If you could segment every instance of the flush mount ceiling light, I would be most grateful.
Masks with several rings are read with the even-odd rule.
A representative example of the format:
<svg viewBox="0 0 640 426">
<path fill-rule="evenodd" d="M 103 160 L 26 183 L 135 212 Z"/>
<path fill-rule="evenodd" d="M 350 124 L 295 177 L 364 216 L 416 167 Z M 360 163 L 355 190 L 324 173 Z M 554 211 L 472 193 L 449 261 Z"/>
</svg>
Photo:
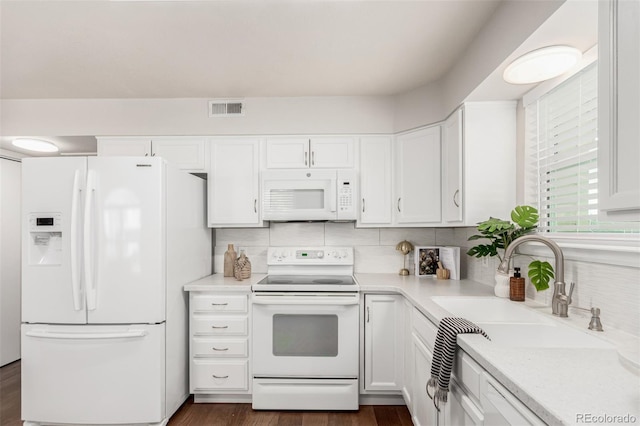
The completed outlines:
<svg viewBox="0 0 640 426">
<path fill-rule="evenodd" d="M 13 139 L 12 144 L 15 146 L 24 149 L 32 151 L 43 152 L 56 152 L 59 150 L 57 146 L 50 142 L 42 140 L 37 139 L 23 138 Z"/>
<path fill-rule="evenodd" d="M 503 74 L 504 81 L 514 84 L 528 84 L 540 82 L 560 75 L 572 68 L 582 57 L 582 53 L 578 49 L 568 46 L 549 46 L 529 52 L 513 61 L 505 70 Z"/>
</svg>

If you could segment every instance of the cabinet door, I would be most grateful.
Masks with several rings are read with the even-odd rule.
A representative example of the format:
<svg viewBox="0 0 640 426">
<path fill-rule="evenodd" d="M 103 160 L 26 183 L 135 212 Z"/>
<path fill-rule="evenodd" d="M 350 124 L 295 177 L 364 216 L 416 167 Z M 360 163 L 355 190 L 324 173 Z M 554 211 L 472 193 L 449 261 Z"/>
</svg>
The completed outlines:
<svg viewBox="0 0 640 426">
<path fill-rule="evenodd" d="M 347 137 L 318 137 L 310 139 L 310 166 L 316 168 L 350 168 L 354 167 L 354 142 L 353 138 Z"/>
<path fill-rule="evenodd" d="M 308 168 L 310 163 L 309 142 L 308 138 L 301 137 L 299 138 L 292 137 L 290 138 L 270 138 L 266 140 L 266 168 Z"/>
<path fill-rule="evenodd" d="M 163 137 L 152 139 L 152 155 L 162 157 L 172 164 L 183 170 L 187 170 L 199 172 L 206 172 L 205 138 L 199 137 Z"/>
<path fill-rule="evenodd" d="M 396 142 L 397 151 L 395 172 L 396 178 L 396 192 L 394 210 L 396 224 L 416 224 L 439 223 L 441 219 L 441 166 L 440 131 L 439 125 L 398 136 Z"/>
<path fill-rule="evenodd" d="M 151 138 L 145 137 L 105 137 L 103 138 L 97 138 L 97 154 L 100 156 L 151 156 L 152 152 L 151 147 Z"/>
<path fill-rule="evenodd" d="M 636 221 L 640 220 L 640 169 L 637 162 L 640 157 L 640 119 L 640 53 L 640 3 L 636 1 L 607 0 L 599 3 L 598 126 L 598 203 L 604 220 L 623 220 Z"/>
<path fill-rule="evenodd" d="M 462 211 L 462 168 L 463 130 L 462 126 L 463 122 L 463 109 L 458 109 L 445 121 L 443 131 L 443 159 L 442 163 L 443 167 L 442 173 L 443 181 L 442 206 L 444 222 L 459 222 L 463 220 Z"/>
<path fill-rule="evenodd" d="M 410 413 L 413 413 L 412 399 L 413 399 L 413 388 L 414 374 L 413 370 L 414 360 L 414 354 L 412 338 L 412 317 L 413 305 L 407 300 L 403 298 L 403 345 L 404 349 L 403 376 L 403 381 L 402 392 L 405 402 Z"/>
<path fill-rule="evenodd" d="M 360 179 L 361 203 L 358 224 L 367 225 L 389 225 L 392 219 L 391 210 L 391 186 L 392 146 L 390 137 L 366 137 L 360 139 Z"/>
<path fill-rule="evenodd" d="M 414 378 L 413 389 L 413 404 L 412 419 L 415 426 L 434 426 L 438 424 L 438 413 L 432 401 L 426 393 L 426 385 L 429 378 L 432 360 L 432 354 L 415 334 L 412 336 L 413 346 L 414 364 L 412 369 Z"/>
<path fill-rule="evenodd" d="M 261 226 L 259 214 L 259 151 L 260 140 L 255 138 L 223 138 L 221 139 L 212 139 L 210 147 L 210 171 L 208 179 L 208 219 L 210 227 L 239 226 Z"/>
<path fill-rule="evenodd" d="M 450 390 L 447 403 L 442 406 L 439 415 L 439 425 L 460 426 L 482 426 L 484 423 L 484 417 L 482 412 L 466 394 L 463 388 L 459 386 L 455 380 L 451 380 L 450 385 Z"/>
<path fill-rule="evenodd" d="M 374 295 L 366 294 L 365 300 L 365 390 L 401 390 L 403 373 L 403 319 L 403 297 L 398 295 Z"/>
</svg>

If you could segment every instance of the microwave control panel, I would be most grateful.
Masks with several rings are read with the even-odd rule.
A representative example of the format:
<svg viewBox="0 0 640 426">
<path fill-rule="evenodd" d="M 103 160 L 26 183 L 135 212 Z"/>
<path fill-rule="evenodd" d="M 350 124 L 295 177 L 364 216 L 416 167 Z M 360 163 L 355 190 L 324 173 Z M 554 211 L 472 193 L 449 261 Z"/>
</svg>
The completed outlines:
<svg viewBox="0 0 640 426">
<path fill-rule="evenodd" d="M 356 187 L 356 180 L 355 171 L 351 170 L 338 170 L 337 175 L 337 220 L 352 220 L 356 219 L 355 201 L 354 201 L 357 195 Z"/>
</svg>

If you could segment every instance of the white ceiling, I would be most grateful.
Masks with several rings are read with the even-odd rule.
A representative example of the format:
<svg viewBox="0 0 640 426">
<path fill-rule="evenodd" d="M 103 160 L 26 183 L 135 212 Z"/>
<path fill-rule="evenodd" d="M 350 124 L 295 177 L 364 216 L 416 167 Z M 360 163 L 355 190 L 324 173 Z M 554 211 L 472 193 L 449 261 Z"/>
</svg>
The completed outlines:
<svg viewBox="0 0 640 426">
<path fill-rule="evenodd" d="M 389 95 L 408 91 L 439 79 L 456 61 L 499 4 L 499 0 L 344 1 L 35 1 L 2 1 L 1 26 L 1 78 L 3 98 L 160 98 L 361 95 Z"/>
</svg>

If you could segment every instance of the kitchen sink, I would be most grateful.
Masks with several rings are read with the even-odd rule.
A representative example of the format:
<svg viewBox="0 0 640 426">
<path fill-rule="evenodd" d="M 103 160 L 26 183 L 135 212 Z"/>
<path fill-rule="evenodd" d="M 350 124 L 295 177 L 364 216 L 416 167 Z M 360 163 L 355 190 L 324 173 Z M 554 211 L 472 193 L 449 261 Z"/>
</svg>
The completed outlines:
<svg viewBox="0 0 640 426">
<path fill-rule="evenodd" d="M 611 344 L 599 338 L 592 336 L 585 332 L 561 325 L 539 324 L 497 324 L 478 324 L 489 336 L 493 344 L 506 347 L 541 348 L 596 348 L 609 349 L 614 348 Z"/>
<path fill-rule="evenodd" d="M 509 300 L 492 297 L 437 296 L 431 299 L 454 316 L 465 318 L 475 323 L 488 334 L 493 344 L 505 347 L 546 348 L 613 348 L 613 346 L 605 341 L 590 335 L 586 332 L 561 324 L 544 314 Z"/>
<path fill-rule="evenodd" d="M 539 313 L 518 305 L 518 303 L 507 300 L 494 297 L 435 296 L 431 298 L 434 302 L 455 316 L 461 317 L 476 323 L 507 323 L 530 324 L 551 324 L 554 322 L 550 318 L 546 318 Z"/>
</svg>

